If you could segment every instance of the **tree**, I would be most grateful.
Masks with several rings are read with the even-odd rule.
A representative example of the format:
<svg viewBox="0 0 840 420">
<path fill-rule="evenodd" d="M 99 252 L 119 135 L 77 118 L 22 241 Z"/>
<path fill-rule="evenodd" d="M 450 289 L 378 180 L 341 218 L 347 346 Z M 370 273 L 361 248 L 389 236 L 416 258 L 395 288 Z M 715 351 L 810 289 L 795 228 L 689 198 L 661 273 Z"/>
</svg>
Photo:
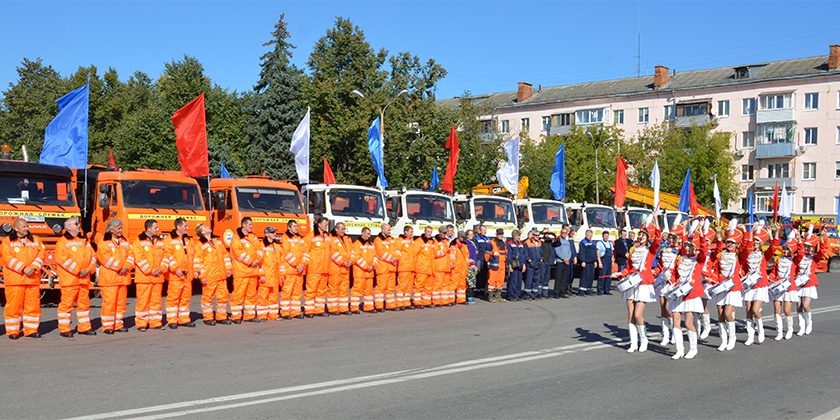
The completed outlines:
<svg viewBox="0 0 840 420">
<path fill-rule="evenodd" d="M 262 56 L 260 78 L 254 88 L 254 93 L 247 98 L 247 110 L 248 122 L 245 128 L 245 143 L 249 145 L 248 156 L 248 169 L 253 173 L 265 173 L 270 177 L 276 179 L 297 179 L 293 155 L 289 150 L 292 136 L 303 115 L 300 106 L 300 80 L 302 73 L 297 67 L 290 63 L 291 51 L 295 47 L 288 42 L 289 34 L 282 14 L 280 19 L 274 27 L 273 38 L 263 46 L 274 47 Z"/>
</svg>

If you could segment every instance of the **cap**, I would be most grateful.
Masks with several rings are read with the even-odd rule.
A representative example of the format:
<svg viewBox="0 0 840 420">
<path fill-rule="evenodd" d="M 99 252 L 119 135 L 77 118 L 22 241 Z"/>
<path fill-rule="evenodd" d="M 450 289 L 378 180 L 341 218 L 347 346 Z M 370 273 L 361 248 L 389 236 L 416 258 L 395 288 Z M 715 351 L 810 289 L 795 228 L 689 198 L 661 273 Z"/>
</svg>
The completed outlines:
<svg viewBox="0 0 840 420">
<path fill-rule="evenodd" d="M 446 233 L 447 232 L 447 228 L 444 226 L 440 226 L 438 230 L 438 231 L 442 233 Z"/>
<path fill-rule="evenodd" d="M 535 227 L 531 229 L 530 233 L 537 233 L 538 235 L 539 231 L 539 230 Z"/>
<path fill-rule="evenodd" d="M 265 228 L 264 233 L 275 233 L 276 231 L 275 227 L 269 226 Z"/>
<path fill-rule="evenodd" d="M 458 233 L 458 237 L 465 238 L 467 237 L 466 232 L 462 231 L 459 231 Z"/>
<path fill-rule="evenodd" d="M 496 235 L 499 235 L 504 234 L 504 229 L 500 228 L 499 227 L 496 231 Z"/>
</svg>

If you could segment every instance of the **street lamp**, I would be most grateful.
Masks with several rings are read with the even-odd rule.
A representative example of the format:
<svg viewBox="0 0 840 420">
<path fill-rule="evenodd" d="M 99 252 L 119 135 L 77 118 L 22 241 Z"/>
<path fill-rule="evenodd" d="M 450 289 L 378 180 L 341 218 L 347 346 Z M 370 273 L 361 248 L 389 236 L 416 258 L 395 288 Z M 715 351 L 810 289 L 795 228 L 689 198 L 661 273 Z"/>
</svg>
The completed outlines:
<svg viewBox="0 0 840 420">
<path fill-rule="evenodd" d="M 379 110 L 380 116 L 380 132 L 382 136 L 382 143 L 384 148 L 384 113 L 388 106 L 395 102 L 399 98 L 408 94 L 408 90 L 405 89 L 401 91 L 391 100 L 383 107 L 381 107 L 377 104 L 366 98 L 364 94 L 358 90 L 351 91 L 351 94 L 355 95 L 365 100 L 375 106 Z"/>
<path fill-rule="evenodd" d="M 595 160 L 596 170 L 596 202 L 600 205 L 599 188 L 599 171 L 598 156 L 598 152 L 599 148 L 614 140 L 613 138 L 609 138 L 596 145 L 593 137 L 591 133 L 586 133 L 590 140 L 593 141 L 593 145 L 595 149 L 595 156 L 596 162 Z"/>
</svg>

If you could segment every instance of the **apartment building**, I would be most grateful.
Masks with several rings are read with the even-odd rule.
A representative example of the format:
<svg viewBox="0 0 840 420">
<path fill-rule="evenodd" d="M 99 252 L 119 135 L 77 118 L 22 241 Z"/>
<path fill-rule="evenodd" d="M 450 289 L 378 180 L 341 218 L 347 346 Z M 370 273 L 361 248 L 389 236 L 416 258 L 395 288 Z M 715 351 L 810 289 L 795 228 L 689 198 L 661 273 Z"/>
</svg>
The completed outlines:
<svg viewBox="0 0 840 420">
<path fill-rule="evenodd" d="M 520 82 L 516 91 L 473 96 L 471 100 L 494 110 L 494 114 L 481 117 L 488 130 L 497 130 L 513 139 L 526 126 L 532 139 L 544 135 L 565 135 L 576 125 L 616 124 L 623 129 L 627 140 L 635 137 L 648 125 L 670 120 L 678 127 L 690 127 L 692 122 L 716 124 L 716 130 L 734 133 L 731 145 L 737 156 L 743 197 L 740 201 L 730 202 L 728 207 L 747 209 L 747 194 L 754 191 L 756 212 L 769 212 L 770 198 L 777 181 L 780 189 L 784 184 L 793 200 L 794 214 L 836 216 L 840 189 L 840 45 L 830 45 L 828 56 L 822 56 L 683 72 L 656 65 L 655 75 L 561 86 L 534 88 L 530 83 Z M 442 105 L 457 103 L 458 98 L 439 101 Z"/>
</svg>

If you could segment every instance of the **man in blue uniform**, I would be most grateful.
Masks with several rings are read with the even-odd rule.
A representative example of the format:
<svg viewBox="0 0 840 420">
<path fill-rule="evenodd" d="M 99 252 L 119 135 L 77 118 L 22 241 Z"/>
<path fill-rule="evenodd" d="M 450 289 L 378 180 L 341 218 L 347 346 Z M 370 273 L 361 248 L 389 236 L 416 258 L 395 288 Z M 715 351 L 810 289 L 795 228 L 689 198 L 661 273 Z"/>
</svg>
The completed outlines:
<svg viewBox="0 0 840 420">
<path fill-rule="evenodd" d="M 527 263 L 525 290 L 531 289 L 528 293 L 528 298 L 533 299 L 543 299 L 540 290 L 542 267 L 542 244 L 538 236 L 539 233 L 537 229 L 533 229 L 530 233 L 528 238 L 525 242 L 525 259 Z"/>
<path fill-rule="evenodd" d="M 522 285 L 523 279 L 522 275 L 525 270 L 525 265 L 522 263 L 525 261 L 524 254 L 524 244 L 520 241 L 521 234 L 519 230 L 513 230 L 512 235 L 512 239 L 507 241 L 506 247 L 507 249 L 507 258 L 506 262 L 508 274 L 507 287 L 507 299 L 510 301 L 518 301 L 522 292 Z"/>
<path fill-rule="evenodd" d="M 592 285 L 596 267 L 598 263 L 598 259 L 596 245 L 592 240 L 593 234 L 592 230 L 585 231 L 585 238 L 580 242 L 578 252 L 581 263 L 582 270 L 579 283 L 579 296 L 586 296 L 592 294 Z"/>
<path fill-rule="evenodd" d="M 602 239 L 595 245 L 598 251 L 599 261 L 599 269 L 597 283 L 597 295 L 607 294 L 607 295 L 611 294 L 611 279 L 614 251 L 614 247 L 612 243 L 609 239 L 609 232 L 604 231 Z"/>
<path fill-rule="evenodd" d="M 490 238 L 486 236 L 487 228 L 482 223 L 476 226 L 475 233 L 476 231 L 475 242 L 477 245 L 476 268 L 477 272 L 475 292 L 480 294 L 486 289 L 489 272 L 488 270 L 487 261 L 491 252 L 490 249 Z"/>
</svg>

